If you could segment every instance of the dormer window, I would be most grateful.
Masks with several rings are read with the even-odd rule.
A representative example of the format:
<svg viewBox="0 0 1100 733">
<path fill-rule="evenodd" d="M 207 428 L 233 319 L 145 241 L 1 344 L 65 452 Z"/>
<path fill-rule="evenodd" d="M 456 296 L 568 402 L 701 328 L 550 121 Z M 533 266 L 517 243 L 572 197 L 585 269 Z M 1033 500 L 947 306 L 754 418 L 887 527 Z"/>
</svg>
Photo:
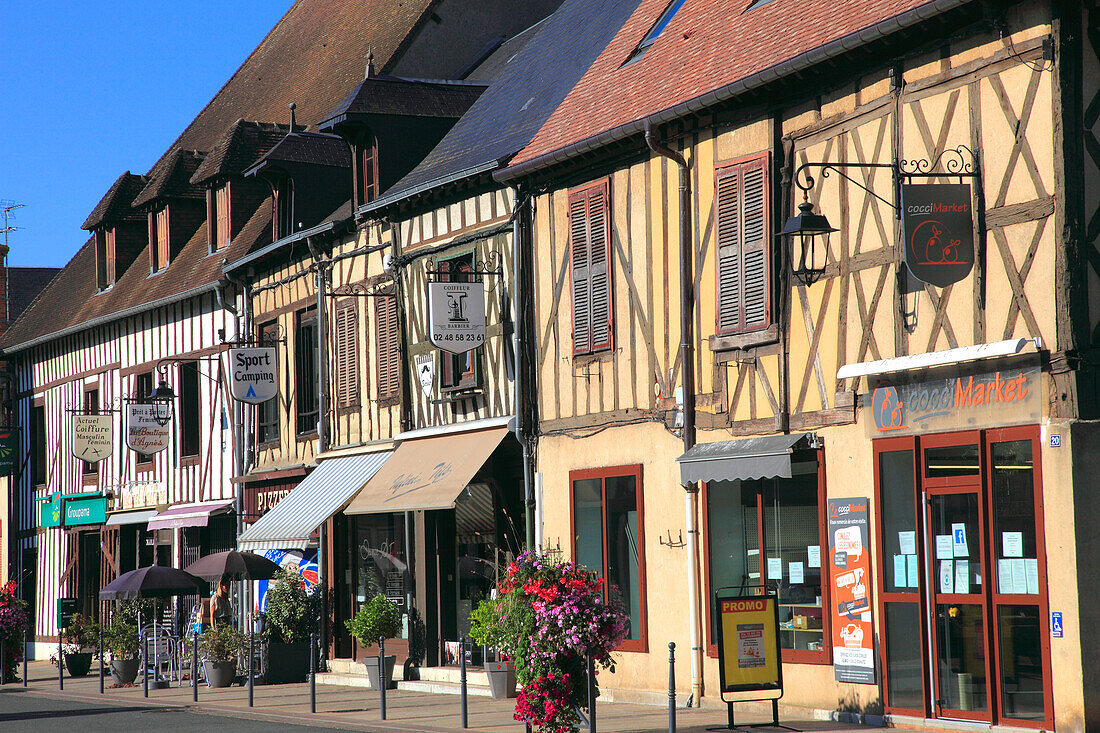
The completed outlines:
<svg viewBox="0 0 1100 733">
<path fill-rule="evenodd" d="M 653 44 L 670 22 L 674 16 L 686 0 L 672 0 L 663 12 L 654 25 L 647 33 L 635 48 L 625 63 L 629 63 L 643 56 Z"/>
<path fill-rule="evenodd" d="M 355 190 L 357 207 L 376 199 L 379 193 L 378 184 L 379 179 L 378 170 L 377 140 L 369 131 L 365 131 L 359 139 L 355 146 L 355 178 L 356 186 Z"/>
<path fill-rule="evenodd" d="M 116 230 L 112 227 L 103 229 L 97 229 L 94 234 L 96 251 L 97 283 L 98 290 L 102 291 L 111 287 L 116 279 Z"/>
</svg>

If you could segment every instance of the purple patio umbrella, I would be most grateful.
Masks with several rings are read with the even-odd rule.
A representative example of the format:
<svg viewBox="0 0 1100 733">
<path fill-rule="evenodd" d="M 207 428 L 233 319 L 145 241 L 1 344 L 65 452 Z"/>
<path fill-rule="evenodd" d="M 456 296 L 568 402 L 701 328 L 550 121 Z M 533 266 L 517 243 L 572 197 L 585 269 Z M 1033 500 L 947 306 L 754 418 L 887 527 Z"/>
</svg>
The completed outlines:
<svg viewBox="0 0 1100 733">
<path fill-rule="evenodd" d="M 225 576 L 232 580 L 257 580 L 272 579 L 281 567 L 267 558 L 251 552 L 228 550 L 205 556 L 188 566 L 185 571 L 204 579 L 215 581 Z"/>
<path fill-rule="evenodd" d="M 153 565 L 124 573 L 100 590 L 99 596 L 100 600 L 129 600 L 141 598 L 163 598 L 196 593 L 203 587 L 204 581 L 188 572 L 176 568 Z"/>
</svg>

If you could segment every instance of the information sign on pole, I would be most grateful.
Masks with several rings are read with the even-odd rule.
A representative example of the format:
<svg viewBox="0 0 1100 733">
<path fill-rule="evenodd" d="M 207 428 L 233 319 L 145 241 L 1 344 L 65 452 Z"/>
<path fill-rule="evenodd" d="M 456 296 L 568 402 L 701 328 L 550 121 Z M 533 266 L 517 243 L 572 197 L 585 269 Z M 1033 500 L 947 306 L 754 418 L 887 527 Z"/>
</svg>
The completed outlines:
<svg viewBox="0 0 1100 733">
<path fill-rule="evenodd" d="M 110 456 L 113 450 L 114 438 L 114 414 L 75 414 L 73 418 L 73 456 L 88 463 L 96 463 Z"/>
<path fill-rule="evenodd" d="M 871 584 L 869 553 L 868 500 L 865 496 L 828 500 L 829 571 L 831 594 L 833 663 L 835 679 L 841 682 L 872 684 L 876 682 L 874 654 L 874 636 L 870 610 Z"/>
<path fill-rule="evenodd" d="M 274 347 L 232 348 L 229 353 L 231 369 L 230 391 L 234 399 L 252 404 L 260 404 L 276 396 L 278 391 L 276 351 Z"/>
<path fill-rule="evenodd" d="M 148 404 L 134 403 L 126 406 L 126 420 L 127 442 L 128 447 L 135 451 L 144 455 L 151 455 L 168 448 L 170 435 L 170 425 L 161 425 L 156 419 L 153 405 Z"/>
<path fill-rule="evenodd" d="M 469 282 L 432 282 L 428 284 L 429 306 L 429 329 L 430 341 L 436 346 L 450 353 L 459 354 L 475 349 L 484 343 L 486 332 L 484 282 L 479 281 Z"/>
<path fill-rule="evenodd" d="M 62 597 L 57 599 L 57 625 L 59 629 L 65 629 L 69 627 L 73 616 L 80 611 L 80 602 L 78 598 L 66 597 Z"/>
</svg>

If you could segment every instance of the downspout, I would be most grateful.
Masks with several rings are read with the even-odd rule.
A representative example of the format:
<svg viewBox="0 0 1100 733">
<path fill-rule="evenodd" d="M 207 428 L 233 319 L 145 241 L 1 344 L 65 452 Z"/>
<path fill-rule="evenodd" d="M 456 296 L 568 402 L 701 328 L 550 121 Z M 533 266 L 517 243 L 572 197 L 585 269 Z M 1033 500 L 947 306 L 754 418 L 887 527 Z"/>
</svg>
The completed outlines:
<svg viewBox="0 0 1100 733">
<path fill-rule="evenodd" d="M 226 275 L 215 285 L 215 295 L 218 306 L 223 310 L 233 315 L 236 319 L 235 340 L 239 340 L 243 315 L 241 310 L 226 295 L 226 290 L 232 282 L 244 291 L 242 283 Z M 234 477 L 243 475 L 241 458 L 244 438 L 242 429 L 243 415 L 242 403 L 235 401 L 233 405 L 233 418 L 236 428 L 234 432 L 234 458 L 233 465 Z M 236 517 L 236 533 L 238 538 L 243 531 L 243 500 L 240 490 L 234 490 L 234 505 Z M 232 364 L 228 373 L 232 372 Z M 244 300 L 247 304 L 247 295 Z"/>
<path fill-rule="evenodd" d="M 680 274 L 680 366 L 682 374 L 683 402 L 683 448 L 685 453 L 695 445 L 696 436 L 695 419 L 695 384 L 693 339 L 694 291 L 693 244 L 690 228 L 690 191 L 689 168 L 684 156 L 659 142 L 654 127 L 647 121 L 645 128 L 645 141 L 651 151 L 672 161 L 679 168 Z M 689 618 L 691 689 L 690 705 L 700 706 L 703 689 L 701 672 L 703 649 L 701 633 L 699 587 L 699 535 L 697 523 L 698 485 L 694 482 L 682 483 L 685 493 L 685 516 L 687 529 Z"/>
<path fill-rule="evenodd" d="M 328 446 L 327 421 L 328 415 L 327 344 L 326 285 L 328 279 L 330 264 L 324 261 L 320 252 L 317 248 L 313 237 L 307 237 L 306 243 L 316 265 L 315 282 L 317 297 L 317 372 L 318 416 L 317 423 L 318 445 L 317 454 L 323 454 Z"/>
<path fill-rule="evenodd" d="M 525 343 L 525 314 L 523 310 L 522 261 L 528 251 L 529 221 L 530 202 L 524 198 L 526 193 L 517 185 L 513 190 L 518 207 L 513 221 L 513 271 L 512 275 L 513 315 L 514 396 L 513 401 L 515 416 L 515 436 L 521 447 L 525 503 L 525 532 L 526 550 L 536 550 L 535 523 L 536 502 L 534 492 L 533 464 L 531 447 L 528 439 L 526 386 L 523 377 L 527 364 L 522 351 Z"/>
</svg>

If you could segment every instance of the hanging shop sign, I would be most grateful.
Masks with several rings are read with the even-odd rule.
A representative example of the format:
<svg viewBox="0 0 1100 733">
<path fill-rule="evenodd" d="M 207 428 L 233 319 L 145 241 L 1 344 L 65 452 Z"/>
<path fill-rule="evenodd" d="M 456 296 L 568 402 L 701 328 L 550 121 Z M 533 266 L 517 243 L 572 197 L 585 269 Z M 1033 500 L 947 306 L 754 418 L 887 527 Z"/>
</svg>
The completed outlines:
<svg viewBox="0 0 1100 733">
<path fill-rule="evenodd" d="M 19 433 L 14 430 L 4 430 L 0 432 L 0 476 L 6 476 L 11 474 L 18 462 L 19 450 Z"/>
<path fill-rule="evenodd" d="M 427 399 L 431 399 L 433 394 L 434 384 L 435 359 L 432 353 L 416 355 L 415 360 L 417 375 L 424 394 Z"/>
<path fill-rule="evenodd" d="M 930 184 L 903 183 L 901 187 L 902 221 L 905 261 L 913 277 L 941 288 L 959 281 L 969 274 L 974 264 L 974 227 L 971 188 L 969 184 Z"/>
<path fill-rule="evenodd" d="M 841 682 L 875 684 L 874 637 L 870 607 L 871 583 L 869 552 L 868 499 L 864 497 L 829 499 L 828 504 L 829 570 L 831 597 L 833 662 L 835 679 Z"/>
<path fill-rule="evenodd" d="M 93 525 L 105 523 L 106 519 L 107 499 L 102 496 L 97 495 L 63 499 L 63 516 L 64 526 Z"/>
<path fill-rule="evenodd" d="M 76 458 L 89 463 L 96 463 L 110 456 L 113 450 L 114 442 L 114 416 L 110 414 L 99 414 L 87 415 L 75 414 L 73 418 L 73 442 L 72 453 Z"/>
<path fill-rule="evenodd" d="M 486 332 L 484 283 L 480 281 L 462 283 L 450 282 L 432 282 L 428 284 L 429 306 L 429 329 L 430 341 L 442 350 L 456 354 L 464 353 L 484 344 Z"/>
<path fill-rule="evenodd" d="M 1041 421 L 1042 403 L 1040 391 L 1041 370 L 1039 366 L 1028 365 L 1017 368 L 990 372 L 957 374 L 937 380 L 902 382 L 880 381 L 870 394 L 864 397 L 864 404 L 871 404 L 870 430 L 874 435 L 916 433 L 934 430 L 969 429 L 986 425 L 1031 424 Z"/>
<path fill-rule="evenodd" d="M 61 526 L 61 507 L 62 503 L 60 494 L 54 494 L 40 501 L 42 502 L 40 508 L 40 526 L 45 527 L 57 527 Z"/>
<path fill-rule="evenodd" d="M 231 370 L 230 391 L 234 399 L 252 404 L 260 404 L 278 395 L 276 350 L 272 347 L 230 348 L 229 355 Z"/>
<path fill-rule="evenodd" d="M 144 481 L 134 481 L 115 488 L 114 511 L 123 511 L 155 507 L 168 504 L 168 493 L 167 486 L 164 482 Z"/>
<path fill-rule="evenodd" d="M 742 589 L 720 589 L 715 596 L 715 610 L 718 620 L 719 665 L 721 693 L 782 689 L 782 668 L 778 638 L 778 607 L 775 595 L 740 595 Z"/>
<path fill-rule="evenodd" d="M 170 425 L 162 425 L 158 423 L 154 415 L 154 406 L 147 404 L 128 404 L 126 408 L 127 446 L 133 450 L 144 455 L 152 455 L 165 449 L 169 446 L 170 432 Z"/>
</svg>

